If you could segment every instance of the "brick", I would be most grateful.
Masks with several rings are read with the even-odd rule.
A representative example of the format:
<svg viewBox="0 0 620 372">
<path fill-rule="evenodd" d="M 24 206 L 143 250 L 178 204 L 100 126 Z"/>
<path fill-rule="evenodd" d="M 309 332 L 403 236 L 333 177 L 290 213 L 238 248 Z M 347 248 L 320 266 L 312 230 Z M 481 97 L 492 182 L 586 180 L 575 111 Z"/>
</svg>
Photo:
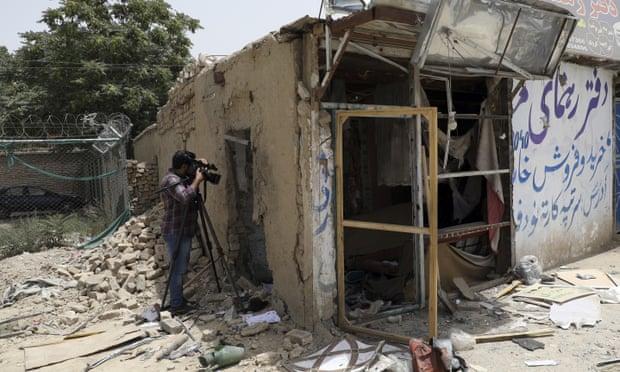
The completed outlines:
<svg viewBox="0 0 620 372">
<path fill-rule="evenodd" d="M 170 334 L 176 334 L 181 333 L 184 329 L 183 325 L 177 320 L 172 318 L 168 319 L 162 319 L 160 322 L 160 326 L 162 330 Z"/>
<path fill-rule="evenodd" d="M 246 327 L 241 330 L 241 336 L 246 337 L 253 336 L 261 333 L 265 331 L 269 328 L 269 324 L 265 322 L 261 322 L 251 326 Z"/>
<path fill-rule="evenodd" d="M 136 300 L 131 298 L 127 298 L 119 301 L 113 304 L 112 307 L 114 309 L 120 309 L 124 308 L 132 310 L 138 308 L 139 306 Z"/>
<path fill-rule="evenodd" d="M 158 268 L 158 269 L 153 270 L 149 271 L 146 275 L 146 278 L 149 280 L 153 280 L 158 278 L 162 276 L 163 274 L 163 270 Z"/>
<path fill-rule="evenodd" d="M 312 343 L 312 333 L 303 330 L 297 329 L 293 329 L 286 334 L 286 338 L 290 340 L 291 343 L 296 344 L 303 346 L 307 345 Z"/>
</svg>

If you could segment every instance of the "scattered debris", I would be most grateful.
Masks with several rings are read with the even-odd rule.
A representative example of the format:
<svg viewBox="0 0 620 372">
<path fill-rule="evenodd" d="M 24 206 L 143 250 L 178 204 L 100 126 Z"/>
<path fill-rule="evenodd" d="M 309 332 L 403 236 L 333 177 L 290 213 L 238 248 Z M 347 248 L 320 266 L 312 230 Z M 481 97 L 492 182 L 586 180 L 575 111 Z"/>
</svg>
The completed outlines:
<svg viewBox="0 0 620 372">
<path fill-rule="evenodd" d="M 496 294 L 495 298 L 498 299 L 506 295 L 507 295 L 519 286 L 523 284 L 523 282 L 519 280 L 514 280 L 511 284 L 506 287 Z"/>
<path fill-rule="evenodd" d="M 341 370 L 346 367 L 352 370 L 361 370 L 371 364 L 375 359 L 380 350 L 382 344 L 378 345 L 367 344 L 358 340 L 352 336 L 348 336 L 343 339 L 333 341 L 332 343 L 309 355 L 296 359 L 290 361 L 285 367 L 290 371 L 296 372 L 309 371 L 322 371 Z"/>
<path fill-rule="evenodd" d="M 265 331 L 269 328 L 269 323 L 263 322 L 261 323 L 257 323 L 251 326 L 246 327 L 241 330 L 240 334 L 244 337 L 254 336 L 261 333 Z"/>
<path fill-rule="evenodd" d="M 463 296 L 465 298 L 472 301 L 476 300 L 478 297 L 474 291 L 473 291 L 462 277 L 457 277 L 452 280 L 454 284 Z"/>
<path fill-rule="evenodd" d="M 85 369 L 85 371 L 91 370 L 103 364 L 108 361 L 113 359 L 127 352 L 128 351 L 132 350 L 149 343 L 154 339 L 146 338 L 145 339 L 139 340 L 131 344 L 116 350 L 104 357 L 92 363 L 88 363 Z"/>
<path fill-rule="evenodd" d="M 542 272 L 542 268 L 537 257 L 532 255 L 528 255 L 522 257 L 517 265 L 514 269 L 515 274 L 527 285 L 532 285 L 538 283 L 540 279 Z"/>
<path fill-rule="evenodd" d="M 616 359 L 612 359 L 600 362 L 595 365 L 598 367 L 604 367 L 609 365 L 618 364 L 620 363 L 620 358 L 614 358 Z"/>
<path fill-rule="evenodd" d="M 559 361 L 553 360 L 531 360 L 529 361 L 525 361 L 526 366 L 531 367 L 550 366 L 556 366 L 560 364 Z"/>
<path fill-rule="evenodd" d="M 558 272 L 557 275 L 558 279 L 575 286 L 592 288 L 597 289 L 607 289 L 616 287 L 617 283 L 606 273 L 600 270 L 592 269 L 581 269 L 577 270 L 567 270 Z"/>
<path fill-rule="evenodd" d="M 490 334 L 478 335 L 471 335 L 459 329 L 453 329 L 450 335 L 450 339 L 456 351 L 461 351 L 470 350 L 474 348 L 475 344 L 492 342 L 507 341 L 519 338 L 527 338 L 552 336 L 555 330 L 548 328 L 524 331 Z"/>
<path fill-rule="evenodd" d="M 170 318 L 166 319 L 162 319 L 159 324 L 160 324 L 161 329 L 169 334 L 178 334 L 184 331 L 184 327 L 182 323 L 179 321 L 173 318 Z"/>
<path fill-rule="evenodd" d="M 176 350 L 170 353 L 169 358 L 171 360 L 175 360 L 192 353 L 193 353 L 200 350 L 201 345 L 199 342 L 193 341 L 188 341 Z"/>
<path fill-rule="evenodd" d="M 24 348 L 26 370 L 34 369 L 63 362 L 72 359 L 97 353 L 135 340 L 144 338 L 146 335 L 143 331 L 133 326 L 128 326 L 109 330 L 102 333 L 98 333 L 90 336 L 65 340 L 59 343 L 50 344 L 36 347 L 34 346 Z"/>
<path fill-rule="evenodd" d="M 601 313 L 600 300 L 596 295 L 583 298 L 577 299 L 561 304 L 552 304 L 549 317 L 554 324 L 563 329 L 569 329 L 572 323 L 579 329 L 582 325 L 592 326 L 596 325 L 596 323 L 602 320 Z"/>
<path fill-rule="evenodd" d="M 297 344 L 303 346 L 311 344 L 313 339 L 312 333 L 303 330 L 297 329 L 293 329 L 286 334 L 286 338 L 293 344 Z"/>
<path fill-rule="evenodd" d="M 544 349 L 545 347 L 544 343 L 538 341 L 531 338 L 513 338 L 512 341 L 525 349 L 530 351 L 534 351 L 540 349 Z"/>
<path fill-rule="evenodd" d="M 607 290 L 601 291 L 597 291 L 598 294 L 601 300 L 601 303 L 608 304 L 620 304 L 620 287 L 615 287 Z"/>
<path fill-rule="evenodd" d="M 186 343 L 189 338 L 187 334 L 182 334 L 174 337 L 171 342 L 160 350 L 155 354 L 155 360 L 159 361 L 169 356 L 172 352 L 176 350 L 184 344 Z"/>
<path fill-rule="evenodd" d="M 44 299 L 48 299 L 52 297 L 57 297 L 57 291 L 71 288 L 75 288 L 77 284 L 76 280 L 68 281 L 59 279 L 41 278 L 27 279 L 23 284 L 10 286 L 6 289 L 0 302 L 0 308 L 10 306 L 21 299 L 33 295 L 41 295 Z"/>
<path fill-rule="evenodd" d="M 263 322 L 272 324 L 280 322 L 281 318 L 279 316 L 276 311 L 272 310 L 264 313 L 255 315 L 251 314 L 245 315 L 242 316 L 243 320 L 247 323 L 248 327 L 258 323 L 263 323 Z"/>
<path fill-rule="evenodd" d="M 591 289 L 568 286 L 558 286 L 536 285 L 525 289 L 514 295 L 512 299 L 522 298 L 526 298 L 548 302 L 553 303 L 560 303 L 560 304 L 582 297 L 588 296 L 594 293 Z"/>
</svg>

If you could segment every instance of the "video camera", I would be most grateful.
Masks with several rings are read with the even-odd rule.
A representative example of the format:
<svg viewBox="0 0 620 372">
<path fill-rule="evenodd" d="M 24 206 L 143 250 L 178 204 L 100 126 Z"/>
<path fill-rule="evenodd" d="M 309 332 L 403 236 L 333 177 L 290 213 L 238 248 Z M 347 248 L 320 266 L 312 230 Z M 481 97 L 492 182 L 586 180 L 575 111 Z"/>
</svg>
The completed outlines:
<svg viewBox="0 0 620 372">
<path fill-rule="evenodd" d="M 195 176 L 196 172 L 201 172 L 204 176 L 206 181 L 211 183 L 215 185 L 219 184 L 221 178 L 221 174 L 217 173 L 218 169 L 215 165 L 210 163 L 206 163 L 206 164 L 201 161 L 193 159 L 192 164 L 190 168 L 190 174 L 192 175 L 192 179 Z"/>
<path fill-rule="evenodd" d="M 193 180 L 195 177 L 197 172 L 201 172 L 204 176 L 206 181 L 211 183 L 215 185 L 219 184 L 221 178 L 221 174 L 217 173 L 218 169 L 215 165 L 210 163 L 206 163 L 206 164 L 201 161 L 196 159 L 196 155 L 192 152 L 186 150 L 185 153 L 189 159 L 191 163 L 189 171 L 189 178 Z"/>
</svg>

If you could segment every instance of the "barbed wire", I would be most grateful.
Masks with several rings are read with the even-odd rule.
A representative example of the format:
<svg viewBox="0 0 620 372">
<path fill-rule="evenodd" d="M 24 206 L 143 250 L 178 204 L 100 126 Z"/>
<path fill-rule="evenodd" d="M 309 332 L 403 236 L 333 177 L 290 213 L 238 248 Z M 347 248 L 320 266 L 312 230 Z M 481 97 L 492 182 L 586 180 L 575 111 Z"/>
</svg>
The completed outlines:
<svg viewBox="0 0 620 372">
<path fill-rule="evenodd" d="M 123 114 L 118 113 L 112 114 L 91 113 L 87 114 L 67 114 L 61 117 L 52 115 L 44 117 L 30 115 L 24 118 L 11 115 L 0 115 L 0 138 L 5 140 L 16 139 L 75 139 L 98 138 L 115 138 L 122 139 L 127 136 L 132 125 L 130 118 Z"/>
</svg>

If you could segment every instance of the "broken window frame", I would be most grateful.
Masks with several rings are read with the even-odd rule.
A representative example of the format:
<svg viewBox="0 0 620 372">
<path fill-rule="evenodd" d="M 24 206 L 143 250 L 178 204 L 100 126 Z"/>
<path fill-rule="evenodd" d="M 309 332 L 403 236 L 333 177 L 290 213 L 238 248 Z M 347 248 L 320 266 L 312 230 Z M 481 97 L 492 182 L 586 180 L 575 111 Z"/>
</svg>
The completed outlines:
<svg viewBox="0 0 620 372">
<path fill-rule="evenodd" d="M 509 27 L 510 31 L 501 55 L 487 49 L 468 39 L 466 35 L 461 35 L 458 31 L 445 27 L 440 28 L 439 20 L 445 10 L 449 5 L 447 0 L 437 0 L 431 6 L 425 18 L 431 22 L 424 22 L 423 30 L 420 34 L 420 39 L 411 58 L 411 63 L 418 66 L 423 71 L 447 75 L 480 76 L 493 76 L 528 80 L 539 79 L 548 79 L 553 75 L 559 64 L 577 22 L 576 18 L 568 14 L 561 13 L 559 8 L 557 12 L 518 2 L 509 2 L 502 0 L 492 0 L 492 3 L 508 7 L 516 8 L 516 15 L 512 25 L 506 25 L 503 29 Z M 542 74 L 531 73 L 522 68 L 508 58 L 506 53 L 510 47 L 517 24 L 523 15 L 523 10 L 542 12 L 552 17 L 564 19 L 558 32 L 548 58 L 542 70 Z M 441 41 L 448 42 L 452 45 L 462 44 L 480 53 L 480 58 L 489 58 L 495 61 L 497 66 L 494 71 L 486 68 L 476 68 L 464 66 L 460 66 L 456 63 L 447 67 L 442 65 L 432 65 L 427 63 L 428 55 L 433 44 Z M 446 40 L 440 39 L 443 34 Z"/>
</svg>

